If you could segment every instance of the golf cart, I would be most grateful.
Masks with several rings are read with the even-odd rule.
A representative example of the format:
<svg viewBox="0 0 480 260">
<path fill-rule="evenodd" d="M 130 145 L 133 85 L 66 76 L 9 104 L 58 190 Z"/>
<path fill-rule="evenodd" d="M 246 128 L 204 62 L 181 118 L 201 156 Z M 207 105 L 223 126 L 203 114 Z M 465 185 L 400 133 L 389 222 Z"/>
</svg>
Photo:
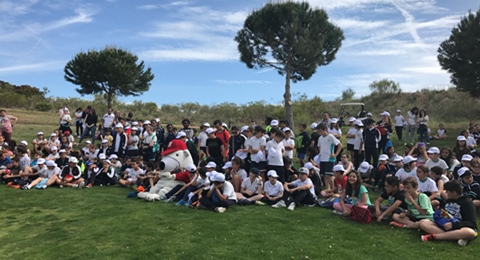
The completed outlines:
<svg viewBox="0 0 480 260">
<path fill-rule="evenodd" d="M 364 103 L 341 103 L 340 111 L 338 115 L 338 123 L 341 128 L 345 125 L 345 120 L 346 120 L 348 124 L 348 119 L 351 117 L 355 117 L 355 118 L 363 121 L 367 116 L 367 111 L 365 111 L 365 107 Z"/>
</svg>

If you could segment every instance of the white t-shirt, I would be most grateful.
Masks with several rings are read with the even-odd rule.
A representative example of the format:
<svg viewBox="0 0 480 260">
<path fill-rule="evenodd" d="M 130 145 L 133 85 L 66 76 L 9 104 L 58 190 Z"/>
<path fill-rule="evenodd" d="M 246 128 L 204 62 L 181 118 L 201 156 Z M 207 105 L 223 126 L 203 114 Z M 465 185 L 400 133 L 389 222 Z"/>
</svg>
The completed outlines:
<svg viewBox="0 0 480 260">
<path fill-rule="evenodd" d="M 235 193 L 233 185 L 230 182 L 226 181 L 225 181 L 221 189 L 222 189 L 223 193 L 222 194 L 227 197 L 228 200 L 233 200 L 237 201 L 236 193 Z M 214 184 L 212 184 L 209 189 L 214 189 Z"/>
<path fill-rule="evenodd" d="M 250 148 L 255 150 L 259 150 L 261 146 L 266 146 L 266 140 L 263 136 L 259 138 L 258 138 L 255 136 L 254 136 L 249 139 L 248 140 L 248 144 Z"/>
<path fill-rule="evenodd" d="M 475 140 L 472 136 L 468 136 L 466 139 L 466 145 L 469 147 L 473 145 L 475 146 L 476 145 L 476 141 Z"/>
<path fill-rule="evenodd" d="M 134 135 L 130 137 L 129 142 L 133 140 L 134 141 L 136 141 L 132 144 L 130 144 L 127 146 L 127 150 L 138 150 L 138 147 L 139 139 L 138 135 Z M 119 137 L 118 139 L 120 139 Z"/>
<path fill-rule="evenodd" d="M 437 129 L 436 133 L 439 137 L 443 136 L 446 132 L 445 129 Z"/>
<path fill-rule="evenodd" d="M 396 172 L 395 177 L 397 177 L 401 183 L 406 179 L 409 177 L 417 177 L 416 172 L 416 166 L 415 168 L 408 172 L 403 168 L 400 169 Z"/>
<path fill-rule="evenodd" d="M 425 117 L 419 117 L 418 122 L 420 123 L 418 124 L 424 125 L 428 125 L 429 116 L 427 115 L 423 116 Z"/>
<path fill-rule="evenodd" d="M 56 174 L 58 175 L 60 174 L 62 170 L 58 167 L 53 168 L 55 169 L 50 170 L 46 167 L 43 167 L 47 169 L 46 170 L 41 172 L 39 175 L 39 177 L 46 178 L 50 178 Z"/>
<path fill-rule="evenodd" d="M 65 125 L 69 123 L 69 120 L 70 122 L 72 118 L 71 117 L 69 114 L 64 114 L 61 119 L 60 124 L 61 124 Z"/>
<path fill-rule="evenodd" d="M 138 170 L 134 170 L 133 168 L 130 168 L 127 175 L 129 180 L 131 179 L 132 180 L 136 180 L 137 178 L 137 174 L 145 174 L 145 171 L 143 169 L 139 168 Z"/>
<path fill-rule="evenodd" d="M 341 136 L 342 132 L 340 128 L 337 130 L 336 128 L 327 128 L 327 132 L 333 135 L 338 135 L 340 134 Z"/>
<path fill-rule="evenodd" d="M 210 185 L 210 181 L 207 176 L 205 179 L 200 176 L 198 176 L 197 181 L 198 187 L 202 186 L 206 186 Z"/>
<path fill-rule="evenodd" d="M 448 169 L 448 165 L 446 163 L 443 159 L 438 159 L 435 163 L 432 159 L 428 159 L 424 165 L 430 170 L 431 169 L 436 166 L 440 166 L 442 169 L 446 170 Z"/>
<path fill-rule="evenodd" d="M 438 189 L 436 184 L 434 180 L 428 177 L 427 178 L 424 182 L 420 181 L 417 177 L 418 183 L 418 190 L 422 192 L 438 192 Z"/>
<path fill-rule="evenodd" d="M 200 142 L 200 147 L 206 147 L 206 140 L 208 139 L 208 135 L 204 132 L 200 132 L 197 137 L 199 144 Z"/>
<path fill-rule="evenodd" d="M 276 197 L 280 195 L 280 194 L 284 192 L 284 188 L 281 182 L 277 181 L 273 184 L 272 185 L 270 181 L 268 181 L 264 183 L 264 188 L 263 186 L 264 192 L 264 193 L 270 196 L 271 197 Z"/>
<path fill-rule="evenodd" d="M 412 125 L 412 126 L 416 124 L 415 121 L 415 120 L 417 116 L 410 111 L 408 111 L 407 114 L 407 121 L 408 125 Z"/>
<path fill-rule="evenodd" d="M 293 139 L 289 138 L 290 139 L 284 138 L 282 142 L 285 148 L 285 146 L 291 146 L 295 144 Z M 285 156 L 290 157 L 288 158 L 293 159 L 293 150 L 285 150 Z"/>
<path fill-rule="evenodd" d="M 283 142 L 278 143 L 274 140 L 270 140 L 267 144 L 266 147 L 266 151 L 268 151 L 268 165 L 279 166 L 283 166 L 283 155 L 284 147 Z M 270 148 L 272 148 L 275 150 L 275 154 L 270 151 Z"/>
<path fill-rule="evenodd" d="M 350 127 L 350 128 L 347 133 L 347 135 L 357 135 L 355 134 L 359 131 L 354 127 Z M 354 145 L 355 141 L 355 137 L 351 137 L 353 138 L 348 138 L 347 143 L 348 144 Z"/>
<path fill-rule="evenodd" d="M 258 189 L 259 179 L 257 178 L 252 182 L 250 178 L 246 178 L 242 181 L 241 186 L 241 188 L 246 190 L 251 191 L 255 194 L 259 193 L 258 192 Z M 261 185 L 261 182 L 260 183 Z"/>
<path fill-rule="evenodd" d="M 44 165 L 41 169 L 38 164 L 32 167 L 33 170 L 37 170 L 36 171 L 39 175 L 40 176 L 46 176 L 45 171 L 46 173 L 47 167 Z"/>
<path fill-rule="evenodd" d="M 308 184 L 310 184 L 309 192 L 314 196 L 312 197 L 316 199 L 317 197 L 314 190 L 314 186 L 313 183 L 310 178 L 307 178 L 303 183 L 300 178 L 290 183 L 296 187 L 299 187 L 304 186 Z"/>
<path fill-rule="evenodd" d="M 354 150 L 359 150 L 363 147 L 359 147 L 361 146 L 361 143 L 363 139 L 363 129 L 359 128 L 355 136 L 354 143 L 353 142 L 354 146 Z"/>
<path fill-rule="evenodd" d="M 405 123 L 405 119 L 403 115 L 396 115 L 394 118 L 396 128 L 397 127 L 403 127 L 404 123 Z"/>
<path fill-rule="evenodd" d="M 240 177 L 242 181 L 248 177 L 248 175 L 246 171 L 247 170 L 241 169 L 239 169 L 239 170 L 236 174 Z"/>
<path fill-rule="evenodd" d="M 335 153 L 335 146 L 337 146 L 341 142 L 331 134 L 327 134 L 326 136 L 320 136 L 318 140 L 318 145 L 320 152 L 320 161 L 323 162 L 335 162 L 336 158 L 331 158 L 330 155 L 334 153 Z"/>
<path fill-rule="evenodd" d="M 106 113 L 107 114 L 104 114 L 102 119 L 103 119 L 104 122 L 103 125 L 104 128 L 111 128 L 112 126 L 113 120 L 114 122 L 115 117 L 114 113 L 110 114 Z"/>
</svg>

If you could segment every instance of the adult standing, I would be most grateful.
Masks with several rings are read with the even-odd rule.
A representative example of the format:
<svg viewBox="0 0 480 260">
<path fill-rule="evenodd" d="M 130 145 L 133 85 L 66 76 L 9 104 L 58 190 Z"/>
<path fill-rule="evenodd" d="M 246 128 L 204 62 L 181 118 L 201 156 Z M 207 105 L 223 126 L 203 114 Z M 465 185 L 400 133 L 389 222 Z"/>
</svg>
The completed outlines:
<svg viewBox="0 0 480 260">
<path fill-rule="evenodd" d="M 77 138 L 81 138 L 80 137 L 83 133 L 83 121 L 84 117 L 83 116 L 83 112 L 81 107 L 80 107 L 76 109 L 75 114 L 75 120 L 76 134 Z"/>
<path fill-rule="evenodd" d="M 60 124 L 60 128 L 59 128 L 62 133 L 62 134 L 66 131 L 72 132 L 70 125 L 72 121 L 72 119 L 70 115 L 69 109 L 68 108 L 64 108 L 63 112 L 63 116 L 61 117 Z"/>
<path fill-rule="evenodd" d="M 223 144 L 225 150 L 223 155 L 224 159 L 224 161 L 228 161 L 229 139 L 230 140 L 231 135 L 230 134 L 225 128 L 220 120 L 215 120 L 214 124 L 216 128 L 215 136 L 221 140 Z"/>
<path fill-rule="evenodd" d="M 94 108 L 90 108 L 88 113 L 85 118 L 85 127 L 81 137 L 79 141 L 80 144 L 84 138 L 85 139 L 88 136 L 89 134 L 92 140 L 92 145 L 95 141 L 96 126 L 98 119 L 98 117 Z"/>
<path fill-rule="evenodd" d="M 182 123 L 183 127 L 183 128 L 178 131 L 183 132 L 185 132 L 187 139 L 193 139 L 194 133 L 193 129 L 191 128 L 190 127 L 190 120 L 188 119 L 183 119 L 181 123 Z"/>
<path fill-rule="evenodd" d="M 418 130 L 419 134 L 419 141 L 422 142 L 426 143 L 428 146 L 429 142 L 428 125 L 429 117 L 424 109 L 423 109 L 419 111 L 419 115 L 418 120 L 419 126 Z"/>
<path fill-rule="evenodd" d="M 407 112 L 407 122 L 405 134 L 405 141 L 406 145 L 408 143 L 412 144 L 414 143 L 416 128 L 418 120 L 418 114 L 419 110 L 418 107 L 413 107 L 412 109 Z"/>
<path fill-rule="evenodd" d="M 2 109 L 0 111 L 0 130 L 1 134 L 4 138 L 5 142 L 10 143 L 13 131 L 13 127 L 18 120 L 18 118 L 9 114 L 8 116 L 6 110 Z"/>
<path fill-rule="evenodd" d="M 406 122 L 404 117 L 401 113 L 401 110 L 396 110 L 396 114 L 394 118 L 395 126 L 395 130 L 399 141 L 401 141 L 402 140 L 402 136 L 403 130 L 405 126 Z"/>
<path fill-rule="evenodd" d="M 112 130 L 114 125 L 115 119 L 116 118 L 114 112 L 113 114 L 113 110 L 110 108 L 106 111 L 108 112 L 104 114 L 101 121 L 102 121 L 101 130 L 102 136 L 104 136 L 107 130 Z"/>
</svg>

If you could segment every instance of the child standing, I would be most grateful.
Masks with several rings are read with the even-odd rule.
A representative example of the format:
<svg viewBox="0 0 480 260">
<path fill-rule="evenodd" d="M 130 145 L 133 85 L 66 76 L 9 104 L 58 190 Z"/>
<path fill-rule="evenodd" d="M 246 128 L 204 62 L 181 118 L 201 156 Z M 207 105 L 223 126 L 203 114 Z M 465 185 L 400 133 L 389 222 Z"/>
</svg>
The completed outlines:
<svg viewBox="0 0 480 260">
<path fill-rule="evenodd" d="M 340 141 L 331 134 L 328 133 L 325 125 L 319 124 L 317 127 L 320 136 L 318 139 L 318 146 L 320 153 L 320 175 L 325 178 L 326 189 L 334 189 L 333 167 L 336 161 L 336 159 L 342 149 L 342 145 Z"/>
</svg>

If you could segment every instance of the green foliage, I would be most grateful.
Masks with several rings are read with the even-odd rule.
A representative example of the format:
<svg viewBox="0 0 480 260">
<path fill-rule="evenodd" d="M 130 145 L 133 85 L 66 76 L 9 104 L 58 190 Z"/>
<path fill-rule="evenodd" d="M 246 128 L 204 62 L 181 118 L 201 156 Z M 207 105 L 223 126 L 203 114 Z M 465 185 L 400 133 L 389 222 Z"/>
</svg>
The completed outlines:
<svg viewBox="0 0 480 260">
<path fill-rule="evenodd" d="M 309 4 L 305 2 L 300 3 L 287 1 L 279 3 L 268 3 L 258 10 L 252 12 L 247 18 L 242 29 L 237 34 L 235 40 L 238 44 L 241 61 L 245 63 L 248 68 L 260 68 L 271 67 L 276 69 L 278 73 L 286 78 L 284 101 L 287 120 L 293 125 L 293 114 L 290 90 L 290 81 L 296 82 L 309 79 L 316 71 L 317 67 L 327 65 L 335 59 L 335 55 L 340 47 L 344 37 L 341 29 L 328 21 L 328 15 L 324 10 L 311 8 Z"/>
<path fill-rule="evenodd" d="M 440 44 L 437 57 L 440 64 L 443 69 L 448 71 L 451 75 L 451 82 L 461 91 L 467 92 L 474 97 L 480 97 L 480 9 L 475 13 L 469 12 L 467 16 L 463 17 L 456 27 L 453 28 L 451 36 Z"/>
<path fill-rule="evenodd" d="M 107 99 L 107 106 L 112 109 L 112 101 L 114 96 L 137 96 L 148 90 L 154 77 L 150 68 L 145 70 L 144 62 L 137 63 L 138 57 L 127 51 L 112 47 L 107 47 L 100 51 L 91 50 L 86 53 L 82 52 L 78 53 L 72 60 L 67 63 L 64 70 L 65 74 L 64 78 L 69 82 L 80 87 L 75 90 L 82 95 L 89 94 L 105 94 Z"/>
<path fill-rule="evenodd" d="M 373 94 L 383 95 L 388 94 L 396 94 L 401 93 L 401 89 L 399 83 L 395 82 L 392 80 L 387 79 L 383 79 L 381 80 L 372 82 L 369 86 Z"/>
<path fill-rule="evenodd" d="M 352 88 L 348 88 L 348 89 L 342 91 L 341 100 L 344 101 L 352 100 L 356 93 Z"/>
<path fill-rule="evenodd" d="M 52 110 L 52 108 L 51 104 L 47 103 L 44 103 L 43 102 L 35 104 L 35 108 L 36 110 L 44 112 Z"/>
</svg>

